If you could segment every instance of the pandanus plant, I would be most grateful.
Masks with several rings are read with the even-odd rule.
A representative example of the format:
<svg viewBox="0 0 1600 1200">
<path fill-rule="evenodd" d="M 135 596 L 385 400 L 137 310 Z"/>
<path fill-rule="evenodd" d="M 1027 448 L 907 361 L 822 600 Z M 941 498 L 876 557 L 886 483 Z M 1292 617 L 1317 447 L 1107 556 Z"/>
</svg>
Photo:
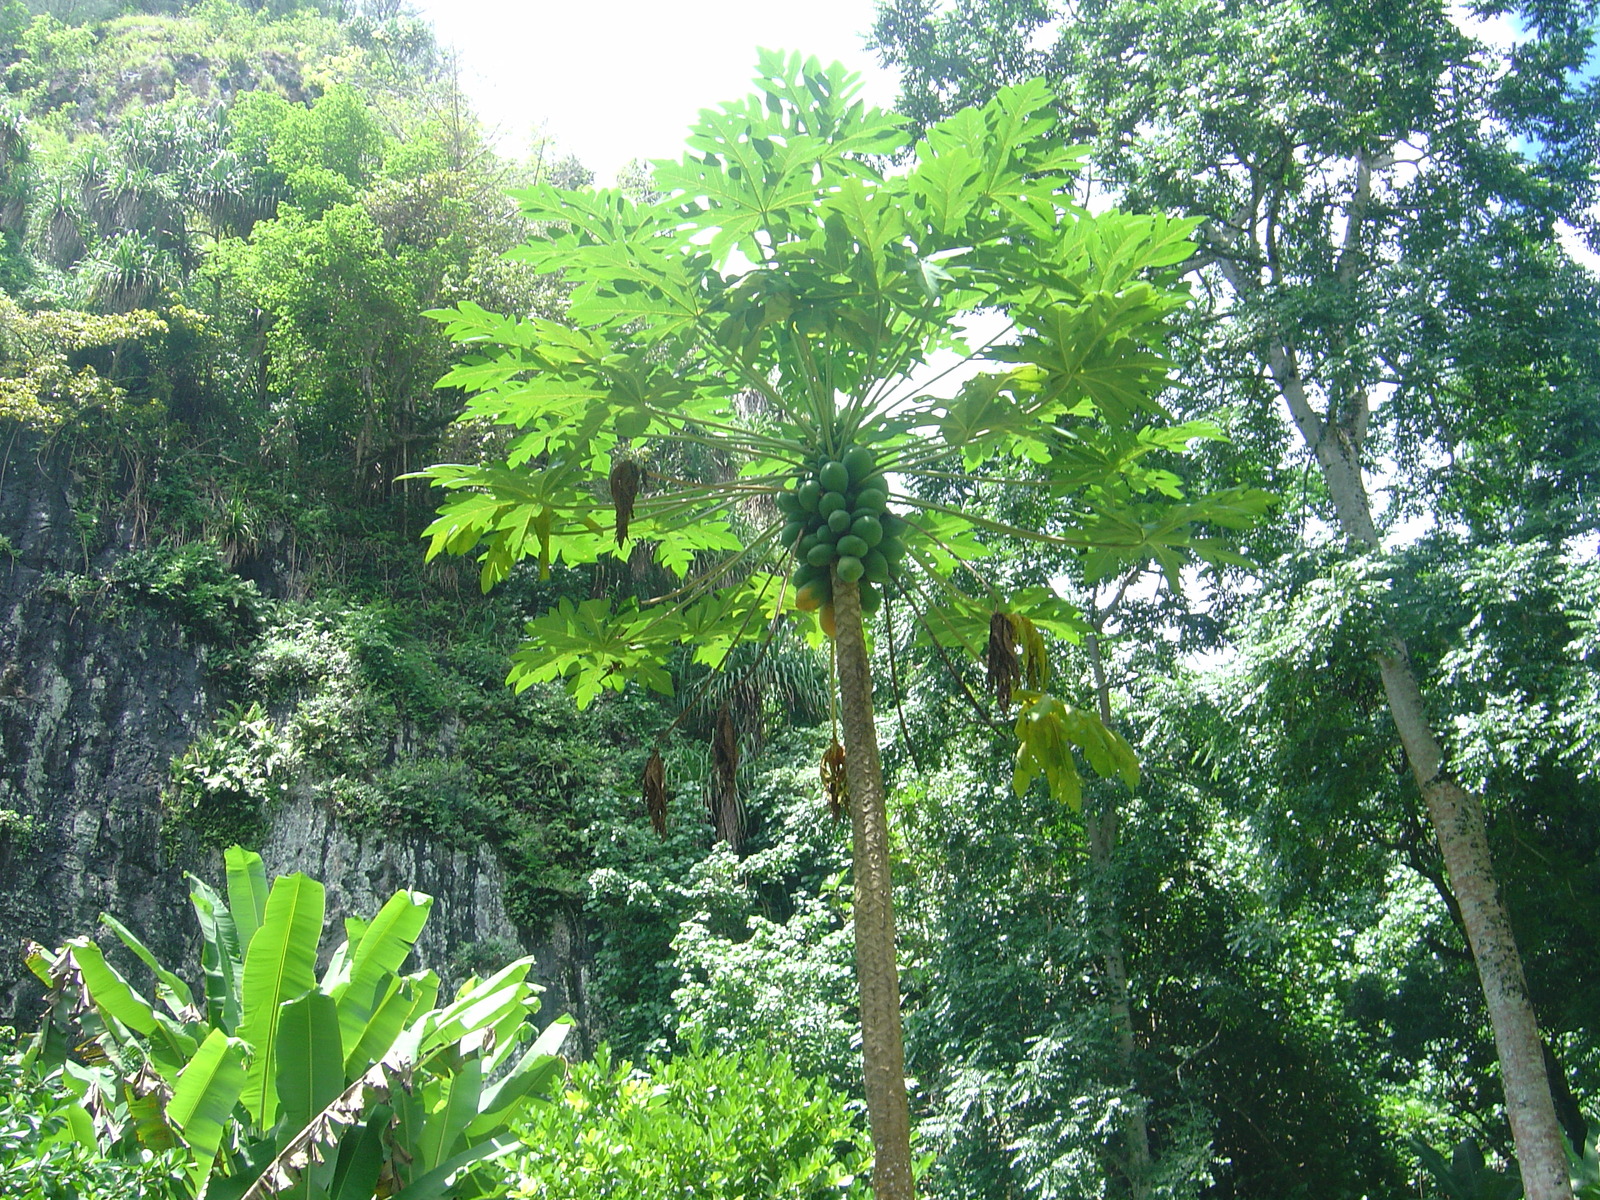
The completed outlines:
<svg viewBox="0 0 1600 1200">
<path fill-rule="evenodd" d="M 1057 143 L 1043 83 L 1006 88 L 985 106 L 957 113 L 912 146 L 897 117 L 866 107 L 844 68 L 763 52 L 753 97 L 701 113 L 682 159 L 656 163 L 650 199 L 615 190 L 532 188 L 519 196 L 537 235 L 512 255 L 565 279 L 571 298 L 565 321 L 495 315 L 467 302 L 436 314 L 471 354 L 440 382 L 470 394 L 461 421 L 510 428 L 503 459 L 484 465 L 439 464 L 421 474 L 451 493 L 426 532 L 432 555 L 478 551 L 486 592 L 523 559 L 580 566 L 645 547 L 681 584 L 651 601 L 566 600 L 530 621 L 507 680 L 516 687 L 563 679 L 581 706 L 632 681 L 670 692 L 669 659 L 681 651 L 716 669 L 736 646 L 814 612 L 834 645 L 843 740 L 823 764 L 836 787 L 842 756 L 853 835 L 854 927 L 876 1196 L 913 1193 L 886 817 L 864 622 L 887 596 L 903 598 L 941 654 L 981 655 L 995 635 L 1006 700 L 1018 686 L 1019 787 L 1039 773 L 1069 802 L 1077 798 L 1076 746 L 1099 772 L 1135 778 L 1133 751 L 1095 716 L 1047 693 L 1040 630 L 1075 634 L 1075 614 L 1044 588 L 1003 596 L 980 563 L 1009 538 L 1090 554 L 1098 571 L 1154 556 L 1174 575 L 1190 554 L 1225 554 L 1195 523 L 1242 521 L 1260 505 L 1243 492 L 1183 502 L 1176 478 L 1154 462 L 1211 430 L 1169 424 L 1156 400 L 1169 369 L 1158 349 L 1165 317 L 1184 300 L 1174 269 L 1190 255 L 1190 221 L 1087 211 L 1074 199 L 1076 150 Z M 1055 517 L 1045 529 L 1020 529 L 963 506 L 960 496 L 1021 476 L 1053 497 Z M 645 767 L 646 802 L 659 817 L 667 789 L 658 753 Z M 728 469 L 683 473 L 691 448 Z"/>
</svg>

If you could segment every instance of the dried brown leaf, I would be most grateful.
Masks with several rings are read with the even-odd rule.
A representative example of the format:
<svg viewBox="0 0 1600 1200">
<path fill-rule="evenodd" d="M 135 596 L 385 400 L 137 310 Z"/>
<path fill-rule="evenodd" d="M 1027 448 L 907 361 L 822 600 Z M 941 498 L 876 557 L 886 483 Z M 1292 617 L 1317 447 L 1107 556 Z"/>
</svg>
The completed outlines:
<svg viewBox="0 0 1600 1200">
<path fill-rule="evenodd" d="M 1001 612 L 991 615 L 989 635 L 985 659 L 989 687 L 1003 712 L 1008 712 L 1014 688 L 1021 681 L 1022 671 L 1015 643 L 1015 630 L 1009 617 Z"/>
<path fill-rule="evenodd" d="M 835 820 L 843 819 L 849 810 L 849 799 L 846 769 L 846 754 L 842 745 L 835 739 L 825 751 L 822 757 L 820 770 L 822 782 L 830 813 Z"/>
<path fill-rule="evenodd" d="M 713 821 L 716 833 L 737 852 L 742 845 L 743 818 L 738 789 L 737 774 L 740 756 L 738 735 L 730 707 L 725 703 L 718 713 L 712 737 L 712 755 L 714 772 Z"/>
<path fill-rule="evenodd" d="M 644 800 L 652 825 L 659 837 L 665 838 L 668 801 L 663 760 L 658 750 L 652 752 L 645 766 L 642 783 Z"/>
<path fill-rule="evenodd" d="M 639 492 L 642 475 L 637 462 L 631 459 L 618 459 L 613 463 L 609 476 L 609 485 L 615 512 L 615 543 L 620 547 L 626 540 L 636 498 Z"/>
<path fill-rule="evenodd" d="M 385 1060 L 377 1064 L 345 1089 L 292 1138 L 262 1172 L 241 1200 L 270 1200 L 295 1188 L 311 1165 L 326 1161 L 327 1152 L 336 1148 L 345 1131 L 368 1116 L 374 1104 L 389 1102 L 392 1088 L 409 1088 L 411 1081 L 411 1066 Z M 390 1156 L 398 1157 L 403 1149 L 397 1142 L 388 1139 Z M 392 1163 L 386 1157 L 384 1171 L 390 1171 Z"/>
</svg>

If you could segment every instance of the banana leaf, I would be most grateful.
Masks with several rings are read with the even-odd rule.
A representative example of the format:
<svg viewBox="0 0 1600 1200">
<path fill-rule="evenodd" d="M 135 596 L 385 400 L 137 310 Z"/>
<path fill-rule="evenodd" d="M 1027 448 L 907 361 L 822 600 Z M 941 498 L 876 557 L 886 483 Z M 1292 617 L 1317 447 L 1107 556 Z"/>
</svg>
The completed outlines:
<svg viewBox="0 0 1600 1200">
<path fill-rule="evenodd" d="M 334 1000 L 322 992 L 314 990 L 282 1004 L 278 1025 L 276 1082 L 282 1117 L 290 1130 L 301 1130 L 347 1086 L 339 1036 L 338 1014 Z"/>
<path fill-rule="evenodd" d="M 240 1019 L 239 991 L 241 968 L 236 928 L 231 914 L 215 891 L 195 876 L 189 875 L 192 889 L 190 897 L 202 932 L 201 956 L 207 1003 L 206 1012 L 208 1024 L 231 1034 L 237 1029 Z"/>
<path fill-rule="evenodd" d="M 430 1103 L 418 1145 L 411 1151 L 424 1170 L 431 1170 L 446 1161 L 458 1140 L 478 1114 L 483 1082 L 482 1063 L 480 1057 L 474 1056 L 465 1061 L 459 1070 L 442 1076 L 438 1081 L 439 1093 L 438 1103 Z"/>
<path fill-rule="evenodd" d="M 416 1178 L 408 1185 L 393 1194 L 392 1200 L 441 1200 L 450 1195 L 461 1177 L 473 1167 L 509 1153 L 521 1144 L 520 1138 L 511 1133 L 480 1143 L 461 1152 L 448 1161 Z"/>
<path fill-rule="evenodd" d="M 396 975 L 409 955 L 428 917 L 433 901 L 431 897 L 419 892 L 399 891 L 392 897 L 366 927 L 359 942 L 349 953 L 349 976 L 341 991 L 336 993 L 344 1052 L 347 1057 L 360 1041 L 370 1019 L 387 990 L 388 981 Z"/>
<path fill-rule="evenodd" d="M 311 990 L 316 984 L 316 956 L 325 910 L 324 886 L 301 873 L 275 879 L 265 909 L 263 921 L 246 952 L 240 989 L 241 1017 L 237 1034 L 253 1048 L 248 1077 L 242 1101 L 258 1128 L 264 1132 L 274 1124 L 278 1110 L 276 1082 L 279 1024 L 282 1004 Z"/>
<path fill-rule="evenodd" d="M 222 1142 L 227 1122 L 242 1091 L 246 1076 L 241 1048 L 220 1030 L 212 1030 L 178 1078 L 167 1106 L 167 1119 L 182 1136 L 193 1156 L 187 1172 L 197 1195 L 209 1175 Z"/>
<path fill-rule="evenodd" d="M 124 945 L 150 969 L 158 981 L 157 994 L 173 1014 L 181 1019 L 187 1019 L 194 1007 L 193 994 L 187 983 L 180 977 L 163 966 L 141 940 L 109 913 L 103 913 L 100 920 L 122 941 Z"/>
<path fill-rule="evenodd" d="M 268 892 L 264 868 L 260 855 L 236 845 L 228 848 L 225 857 L 229 907 L 237 932 L 241 957 L 248 951 L 249 944 L 263 921 Z"/>
</svg>

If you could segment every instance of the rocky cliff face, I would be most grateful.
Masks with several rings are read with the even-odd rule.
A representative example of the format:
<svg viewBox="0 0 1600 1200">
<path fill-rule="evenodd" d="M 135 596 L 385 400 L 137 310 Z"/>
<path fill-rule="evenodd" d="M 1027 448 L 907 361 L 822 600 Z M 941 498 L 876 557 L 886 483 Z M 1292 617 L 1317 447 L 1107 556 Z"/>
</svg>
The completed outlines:
<svg viewBox="0 0 1600 1200">
<path fill-rule="evenodd" d="M 0 456 L 0 1020 L 28 1020 L 39 993 L 19 956 L 25 939 L 53 945 L 71 935 L 97 930 L 101 911 L 118 914 L 167 963 L 197 962 L 197 931 L 187 899 L 186 870 L 220 883 L 220 856 L 163 836 L 163 799 L 171 761 L 211 719 L 224 697 L 207 677 L 202 650 L 172 614 L 136 605 L 108 620 L 72 598 L 61 580 L 92 575 L 116 561 L 117 548 L 87 554 L 74 513 L 71 475 L 38 442 L 6 434 L 10 452 Z M 481 968 L 524 950 L 525 941 L 506 914 L 500 867 L 489 849 L 456 849 L 415 833 L 374 834 L 345 828 L 309 794 L 298 793 L 272 811 L 263 853 L 269 875 L 301 870 L 328 884 L 330 925 L 351 914 L 370 914 L 400 886 L 429 892 L 436 900 L 416 961 L 452 973 Z M 558 919 L 537 952 L 547 1015 L 584 1009 L 574 930 Z"/>
<path fill-rule="evenodd" d="M 529 945 L 506 913 L 501 867 L 489 848 L 452 849 L 415 830 L 389 833 L 381 838 L 344 828 L 324 806 L 302 794 L 274 810 L 267 839 L 260 849 L 269 875 L 301 871 L 323 882 L 328 888 L 327 921 L 331 927 L 352 915 L 370 916 L 397 890 L 408 887 L 436 898 L 415 953 L 418 965 L 436 967 L 448 980 L 497 968 L 510 958 L 530 951 L 537 957 L 535 975 L 547 989 L 542 1001 L 544 1019 L 569 1011 L 583 1023 L 586 965 L 581 927 L 570 917 L 557 913 L 539 942 Z"/>
<path fill-rule="evenodd" d="M 162 862 L 160 797 L 171 758 L 185 746 L 207 705 L 207 691 L 196 652 L 174 630 L 140 618 L 118 625 L 89 621 L 50 585 L 55 579 L 93 569 L 78 534 L 65 471 L 46 458 L 36 443 L 18 437 L 4 460 L 0 499 L 0 632 L 0 810 L 10 813 L 0 845 L 0 1015 L 10 1016 L 29 1003 L 28 977 L 18 954 L 23 938 L 48 943 L 95 926 L 100 910 L 114 910 L 173 962 L 181 955 L 188 931 L 180 919 L 187 893 L 180 868 Z"/>
</svg>

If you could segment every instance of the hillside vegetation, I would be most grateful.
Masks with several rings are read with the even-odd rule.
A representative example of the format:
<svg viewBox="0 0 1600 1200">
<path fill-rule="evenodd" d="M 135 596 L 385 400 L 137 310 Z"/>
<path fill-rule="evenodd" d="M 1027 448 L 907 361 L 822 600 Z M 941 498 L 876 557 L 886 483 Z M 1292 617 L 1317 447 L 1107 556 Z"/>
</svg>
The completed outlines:
<svg viewBox="0 0 1600 1200">
<path fill-rule="evenodd" d="M 430 28 L 392 3 L 12 3 L 0 9 L 0 489 L 61 491 L 70 565 L 39 566 L 18 529 L 0 528 L 0 571 L 38 571 L 30 596 L 72 630 L 138 628 L 198 663 L 199 723 L 146 791 L 160 811 L 160 876 L 197 875 L 194 909 L 171 915 L 194 961 L 155 963 L 150 929 L 26 928 L 38 977 L 0 1066 L 0 1195 L 234 1195 L 304 1144 L 331 1155 L 282 1177 L 314 1195 L 865 1196 L 1029 1196 L 1266 1200 L 1600 1195 L 1592 1098 L 1600 1087 L 1600 782 L 1600 505 L 1600 290 L 1562 238 L 1594 238 L 1600 93 L 1580 72 L 1594 42 L 1591 4 L 1517 5 L 1518 45 L 1482 41 L 1444 6 L 884 0 L 859 21 L 904 76 L 903 120 L 855 107 L 841 69 L 763 54 L 756 101 L 703 116 L 687 155 L 597 192 L 580 161 L 545 142 L 512 151 L 481 128 Z M 497 862 L 515 941 L 477 941 L 402 970 L 428 905 L 406 891 L 373 924 L 300 874 L 272 883 L 254 855 L 290 803 L 308 805 L 367 846 L 407 838 Z M 65 853 L 69 786 L 0 762 L 0 869 Z M 877 1016 L 862 1027 L 865 975 L 886 914 L 904 1057 L 903 1185 L 870 1171 L 889 1160 Z M 947 321 L 958 310 L 1010 316 L 973 381 L 930 379 L 923 359 L 985 352 Z M 354 1045 L 395 996 L 392 1039 L 417 1031 L 416 1086 Z M 278 947 L 304 987 L 261 1001 L 236 924 Z M 33 702 L 18 629 L 0 628 L 0 704 L 20 722 Z M 558 970 L 576 1027 L 530 1016 L 524 973 Z M 315 1046 L 345 1071 L 284 1084 Z M 292 1116 L 338 1115 L 299 1143 Z M 305 1042 L 276 1041 L 278 1001 Z M 881 799 L 881 845 L 861 813 Z"/>
</svg>

